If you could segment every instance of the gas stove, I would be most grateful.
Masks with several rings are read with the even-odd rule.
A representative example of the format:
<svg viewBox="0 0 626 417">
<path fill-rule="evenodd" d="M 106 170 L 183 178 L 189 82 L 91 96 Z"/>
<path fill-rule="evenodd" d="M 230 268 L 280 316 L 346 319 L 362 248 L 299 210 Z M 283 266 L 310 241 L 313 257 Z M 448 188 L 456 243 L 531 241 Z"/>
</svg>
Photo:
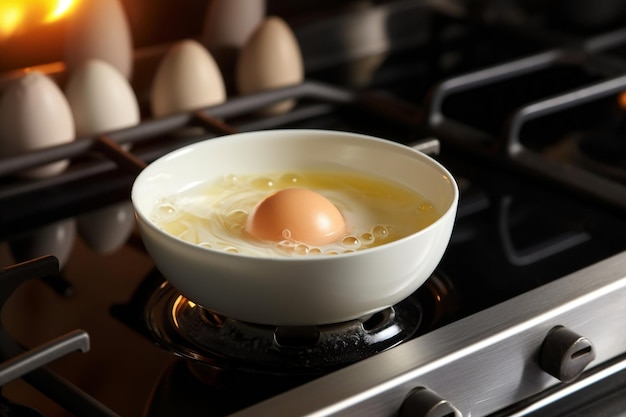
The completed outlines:
<svg viewBox="0 0 626 417">
<path fill-rule="evenodd" d="M 544 6 L 528 1 L 492 2 L 410 1 L 342 2 L 340 8 L 319 1 L 293 8 L 286 2 L 268 2 L 268 11 L 283 17 L 293 30 L 301 50 L 306 75 L 303 83 L 245 95 L 229 93 L 227 101 L 210 107 L 158 117 L 150 116 L 146 88 L 169 43 L 136 48 L 132 84 L 139 100 L 142 117 L 137 125 L 0 160 L 0 298 L 2 318 L 0 333 L 1 410 L 51 416 L 293 415 L 314 416 L 515 416 L 618 415 L 625 408 L 626 338 L 621 330 L 626 314 L 626 150 L 621 134 L 626 125 L 626 32 L 618 24 L 625 11 L 608 3 L 591 14 L 580 4 L 565 6 L 557 1 Z M 147 254 L 135 225 L 129 195 L 133 180 L 143 165 L 185 145 L 239 132 L 286 128 L 326 129 L 362 133 L 415 147 L 439 161 L 454 175 L 460 190 L 458 213 L 448 248 L 436 271 L 411 297 L 371 316 L 324 326 L 269 326 L 235 320 L 194 304 L 170 285 Z M 25 180 L 19 172 L 63 159 L 72 161 L 58 176 Z M 268 116 L 257 111 L 288 98 L 298 102 L 290 111 Z M 36 67 L 61 85 L 68 78 L 63 64 Z M 4 88 L 22 73 L 11 69 L 0 76 L 0 88 Z"/>
</svg>

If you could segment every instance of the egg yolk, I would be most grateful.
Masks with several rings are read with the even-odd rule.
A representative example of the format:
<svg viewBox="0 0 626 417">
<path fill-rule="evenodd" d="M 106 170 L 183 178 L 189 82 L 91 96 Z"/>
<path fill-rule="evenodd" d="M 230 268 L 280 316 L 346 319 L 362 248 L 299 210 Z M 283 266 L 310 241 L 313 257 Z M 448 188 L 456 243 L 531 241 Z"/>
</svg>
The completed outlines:
<svg viewBox="0 0 626 417">
<path fill-rule="evenodd" d="M 301 242 L 309 245 L 322 246 L 335 242 L 345 233 L 346 227 L 343 216 L 333 203 L 323 196 L 311 190 L 299 188 L 289 188 L 275 192 L 258 203 L 249 214 L 245 227 L 247 232 L 258 239 L 278 242 L 284 240 L 291 240 Z"/>
</svg>

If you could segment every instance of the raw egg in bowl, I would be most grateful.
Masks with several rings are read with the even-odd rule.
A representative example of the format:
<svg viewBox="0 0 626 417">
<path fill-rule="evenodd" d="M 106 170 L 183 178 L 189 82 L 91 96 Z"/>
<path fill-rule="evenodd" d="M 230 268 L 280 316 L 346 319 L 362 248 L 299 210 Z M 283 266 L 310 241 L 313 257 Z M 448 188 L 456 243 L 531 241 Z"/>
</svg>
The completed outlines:
<svg viewBox="0 0 626 417">
<path fill-rule="evenodd" d="M 181 293 L 200 306 L 234 319 L 260 324 L 283 325 L 312 325 L 336 323 L 367 316 L 397 303 L 410 295 L 428 279 L 442 258 L 451 236 L 458 203 L 458 186 L 449 171 L 434 159 L 410 147 L 382 139 L 353 133 L 323 130 L 273 130 L 236 134 L 208 140 L 179 149 L 151 163 L 137 176 L 132 189 L 132 200 L 139 228 L 147 250 L 162 274 Z"/>
</svg>

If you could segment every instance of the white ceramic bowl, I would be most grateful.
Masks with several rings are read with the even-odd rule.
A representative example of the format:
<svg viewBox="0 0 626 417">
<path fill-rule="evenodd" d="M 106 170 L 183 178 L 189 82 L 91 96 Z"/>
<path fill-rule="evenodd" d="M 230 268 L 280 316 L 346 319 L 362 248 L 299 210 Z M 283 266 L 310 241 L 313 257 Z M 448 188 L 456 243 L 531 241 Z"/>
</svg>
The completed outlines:
<svg viewBox="0 0 626 417">
<path fill-rule="evenodd" d="M 150 255 L 167 280 L 184 295 L 199 305 L 232 318 L 260 324 L 289 325 L 306 325 L 336 323 L 368 315 L 401 301 L 412 293 L 431 275 L 443 256 L 452 232 L 458 201 L 458 188 L 451 174 L 434 159 L 409 147 L 378 138 L 342 132 L 318 130 L 276 130 L 237 134 L 209 140 L 179 149 L 153 162 L 136 178 L 132 191 L 132 200 L 142 238 Z M 351 253 L 329 256 L 282 257 L 256 257 L 217 251 L 185 242 L 162 231 L 150 219 L 152 211 L 162 197 L 173 195 L 200 183 L 221 177 L 225 174 L 257 174 L 280 171 L 294 172 L 300 169 L 340 169 L 366 173 L 404 184 L 434 203 L 443 213 L 439 219 L 426 228 L 405 238 L 376 247 Z"/>
</svg>

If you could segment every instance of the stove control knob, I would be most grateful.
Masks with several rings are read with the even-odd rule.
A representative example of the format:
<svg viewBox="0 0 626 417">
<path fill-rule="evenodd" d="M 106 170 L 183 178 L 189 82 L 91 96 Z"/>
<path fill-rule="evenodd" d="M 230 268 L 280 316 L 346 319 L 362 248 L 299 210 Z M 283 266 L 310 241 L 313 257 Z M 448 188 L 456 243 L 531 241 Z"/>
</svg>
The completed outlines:
<svg viewBox="0 0 626 417">
<path fill-rule="evenodd" d="M 570 382 L 579 377 L 587 366 L 594 360 L 596 355 L 594 347 L 590 340 L 574 332 L 563 326 L 555 326 L 548 334 L 545 338 L 540 351 L 540 365 L 543 370 L 563 382 Z"/>
<path fill-rule="evenodd" d="M 455 407 L 435 393 L 424 387 L 418 387 L 410 392 L 405 399 L 400 410 L 399 417 L 462 417 L 462 414 Z"/>
</svg>

